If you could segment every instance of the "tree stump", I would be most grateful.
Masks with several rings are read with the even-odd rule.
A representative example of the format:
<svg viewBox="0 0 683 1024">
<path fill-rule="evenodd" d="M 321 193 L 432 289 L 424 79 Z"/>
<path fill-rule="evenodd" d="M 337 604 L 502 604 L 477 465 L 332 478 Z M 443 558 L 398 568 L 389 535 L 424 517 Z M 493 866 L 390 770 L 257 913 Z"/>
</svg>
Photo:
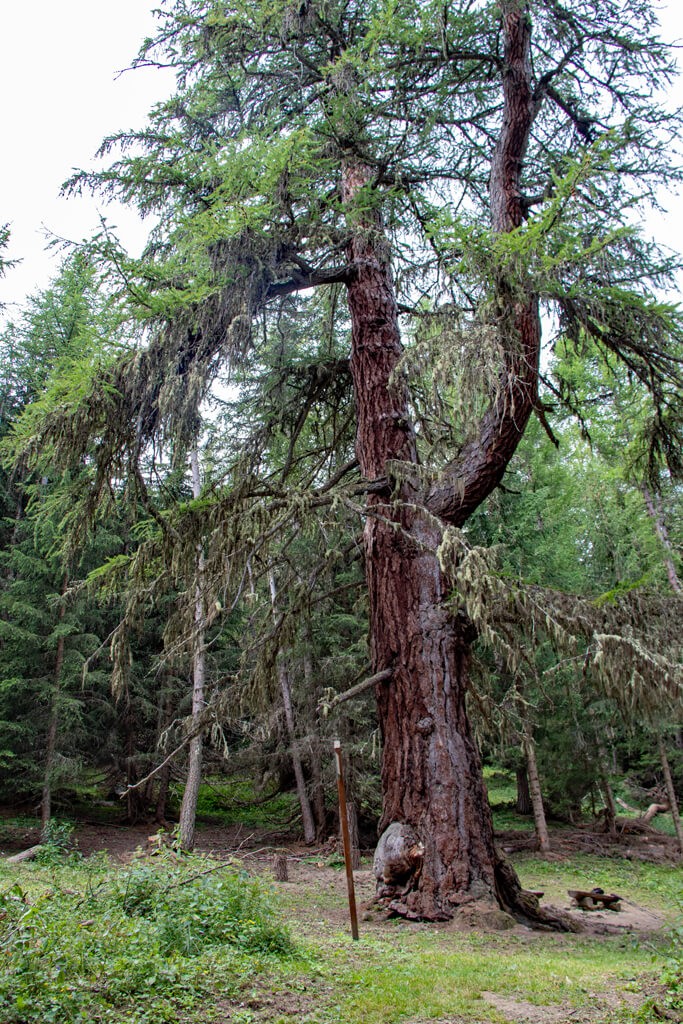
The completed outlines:
<svg viewBox="0 0 683 1024">
<path fill-rule="evenodd" d="M 288 882 L 288 865 L 286 853 L 276 853 L 273 857 L 273 871 L 276 880 L 282 882 Z"/>
<path fill-rule="evenodd" d="M 421 870 L 424 852 L 424 847 L 410 826 L 402 823 L 394 822 L 385 831 L 380 838 L 375 852 L 373 867 L 379 897 L 390 897 L 406 893 L 416 882 Z"/>
</svg>

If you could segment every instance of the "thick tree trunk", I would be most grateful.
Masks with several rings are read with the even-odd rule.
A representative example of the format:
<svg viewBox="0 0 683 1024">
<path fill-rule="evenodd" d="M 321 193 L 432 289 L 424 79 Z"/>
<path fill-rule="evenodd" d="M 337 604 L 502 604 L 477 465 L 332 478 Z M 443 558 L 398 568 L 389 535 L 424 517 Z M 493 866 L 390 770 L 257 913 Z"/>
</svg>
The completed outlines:
<svg viewBox="0 0 683 1024">
<path fill-rule="evenodd" d="M 204 555 L 200 544 L 197 549 L 197 581 L 195 595 L 193 657 L 192 728 L 197 730 L 190 743 L 188 765 L 188 771 L 179 818 L 179 844 L 182 849 L 190 851 L 195 847 L 196 813 L 201 778 L 203 754 L 203 734 L 198 729 L 200 717 L 205 707 L 206 648 L 205 644 L 206 618 L 203 589 Z M 190 454 L 193 498 L 197 499 L 201 493 L 201 481 L 197 449 L 195 445 Z"/>
<path fill-rule="evenodd" d="M 376 494 L 369 496 L 364 536 L 370 608 L 371 653 L 374 672 L 392 669 L 391 680 L 377 684 L 376 693 L 383 740 L 382 779 L 383 801 L 382 830 L 394 822 L 409 824 L 424 847 L 423 865 L 412 886 L 392 908 L 408 916 L 446 920 L 459 905 L 477 898 L 495 899 L 495 857 L 492 822 L 479 756 L 468 721 L 465 704 L 473 632 L 467 620 L 452 617 L 443 605 L 449 590 L 435 554 L 442 535 L 437 523 L 417 507 L 410 484 L 402 483 L 396 496 Z M 347 291 L 352 323 L 351 365 L 358 418 L 356 449 L 361 471 L 371 481 L 385 476 L 389 462 L 416 463 L 417 457 L 404 388 L 391 380 L 401 353 L 396 301 L 379 219 L 365 213 L 349 244 L 349 259 L 356 271 Z M 361 191 L 367 195 L 369 169 L 350 162 L 344 169 L 343 196 L 352 216 Z"/>
<path fill-rule="evenodd" d="M 375 686 L 383 741 L 382 779 L 383 801 L 382 827 L 401 822 L 416 839 L 409 858 L 423 848 L 421 870 L 415 870 L 392 905 L 395 911 L 411 917 L 446 919 L 463 903 L 497 898 L 503 907 L 540 918 L 537 900 L 523 893 L 513 870 L 495 854 L 491 816 L 480 759 L 467 716 L 466 697 L 474 632 L 470 623 L 445 608 L 451 589 L 436 557 L 444 523 L 460 525 L 497 485 L 520 439 L 536 398 L 540 336 L 537 298 L 522 299 L 502 281 L 498 285 L 507 354 L 498 398 L 480 422 L 477 437 L 448 468 L 446 478 L 423 495 L 413 467 L 418 461 L 406 390 L 396 369 L 402 353 L 398 317 L 386 241 L 373 193 L 371 169 L 350 155 L 342 168 L 342 194 L 350 237 L 346 253 L 352 270 L 347 287 L 352 330 L 351 368 L 357 412 L 356 453 L 363 477 L 386 486 L 369 494 L 364 539 L 369 597 L 372 665 L 375 673 L 391 669 L 391 679 Z M 502 233 L 522 224 L 521 169 L 535 110 L 530 84 L 529 25 L 526 4 L 511 0 L 502 4 L 506 65 L 503 81 L 505 108 L 500 138 L 493 158 L 491 184 L 493 229 Z"/>
</svg>

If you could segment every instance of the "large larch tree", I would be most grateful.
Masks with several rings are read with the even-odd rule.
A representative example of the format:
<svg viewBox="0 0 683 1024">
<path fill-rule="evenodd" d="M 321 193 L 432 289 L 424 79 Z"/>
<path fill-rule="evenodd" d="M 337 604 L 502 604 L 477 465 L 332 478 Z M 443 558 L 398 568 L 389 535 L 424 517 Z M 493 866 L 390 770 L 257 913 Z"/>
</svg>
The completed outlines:
<svg viewBox="0 0 683 1024">
<path fill-rule="evenodd" d="M 138 60 L 176 65 L 179 91 L 153 112 L 145 132 L 108 139 L 103 150 L 122 149 L 107 171 L 77 176 L 72 187 L 96 186 L 161 217 L 144 261 L 116 257 L 125 299 L 146 330 L 146 345 L 104 370 L 89 393 L 47 415 L 34 443 L 61 454 L 94 437 L 101 482 L 131 474 L 150 439 L 161 436 L 189 446 L 198 406 L 222 364 L 239 367 L 255 357 L 277 318 L 311 307 L 311 289 L 345 295 L 346 303 L 330 302 L 337 338 L 346 338 L 356 414 L 355 460 L 333 449 L 309 480 L 306 501 L 298 479 L 295 512 L 284 516 L 286 488 L 263 483 L 263 450 L 251 458 L 210 522 L 238 562 L 259 521 L 262 537 L 290 528 L 332 499 L 362 501 L 372 669 L 382 734 L 383 827 L 400 822 L 423 848 L 421 868 L 393 898 L 392 908 L 408 916 L 442 920 L 476 898 L 535 913 L 496 852 L 481 764 L 466 710 L 470 659 L 476 631 L 453 594 L 452 536 L 498 485 L 533 413 L 547 425 L 549 402 L 562 402 L 567 388 L 541 369 L 543 308 L 551 337 L 581 347 L 588 338 L 607 361 L 620 358 L 652 394 L 652 460 L 672 455 L 680 377 L 680 318 L 653 295 L 675 264 L 633 231 L 633 210 L 651 200 L 659 183 L 676 174 L 670 145 L 679 121 L 659 106 L 654 93 L 674 74 L 668 50 L 657 38 L 650 3 L 609 0 L 473 3 L 252 0 L 177 0 Z M 346 367 L 320 363 L 317 388 L 336 387 Z M 170 545 L 186 543 L 191 564 L 193 531 L 174 530 Z M 63 437 L 64 410 L 76 425 Z M 250 523 L 235 540 L 238 516 Z M 209 553 L 203 578 L 212 579 Z"/>
</svg>

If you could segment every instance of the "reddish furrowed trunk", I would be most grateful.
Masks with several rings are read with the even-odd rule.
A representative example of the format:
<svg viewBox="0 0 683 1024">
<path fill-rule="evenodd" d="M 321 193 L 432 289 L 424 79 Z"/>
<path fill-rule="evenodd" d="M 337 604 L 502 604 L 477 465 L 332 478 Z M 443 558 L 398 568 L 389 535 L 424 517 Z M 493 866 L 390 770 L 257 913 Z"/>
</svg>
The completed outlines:
<svg viewBox="0 0 683 1024">
<path fill-rule="evenodd" d="M 418 460 L 407 392 L 396 370 L 401 357 L 401 340 L 387 245 L 368 167 L 350 157 L 343 168 L 342 193 L 350 235 L 347 260 L 354 270 L 347 286 L 352 329 L 351 365 L 357 412 L 356 453 L 362 473 L 369 481 L 387 481 L 385 488 L 369 495 L 364 538 L 369 599 L 373 673 L 391 669 L 390 681 L 377 684 L 377 699 L 383 738 L 383 828 L 394 827 L 380 842 L 376 871 L 381 894 L 392 897 L 391 907 L 403 915 L 433 919 L 449 918 L 456 907 L 473 900 L 498 901 L 503 907 L 563 928 L 568 924 L 539 911 L 537 898 L 523 892 L 513 869 L 497 856 L 480 759 L 468 720 L 466 704 L 473 630 L 469 621 L 447 610 L 448 585 L 436 555 L 445 524 L 461 525 L 497 485 L 520 440 L 537 395 L 540 330 L 537 296 L 523 294 L 503 280 L 496 283 L 505 351 L 499 395 L 482 419 L 473 441 L 466 445 L 438 485 L 423 493 L 414 468 Z M 502 4 L 506 57 L 503 124 L 492 162 L 491 185 L 492 228 L 497 232 L 514 231 L 524 220 L 519 176 L 535 111 L 529 59 L 530 25 L 526 3 L 508 0 Z M 393 870 L 380 867 L 390 846 L 396 854 Z"/>
<path fill-rule="evenodd" d="M 369 591 L 373 671 L 392 669 L 391 680 L 376 687 L 383 738 L 383 828 L 395 821 L 410 825 L 425 849 L 421 871 L 391 905 L 399 912 L 432 919 L 448 918 L 457 905 L 479 897 L 494 899 L 494 850 L 492 825 L 477 748 L 473 740 L 465 708 L 472 630 L 468 623 L 450 616 L 443 604 L 447 591 L 436 554 L 442 531 L 418 505 L 410 483 L 402 483 L 398 495 L 371 495 L 365 530 L 366 568 Z M 349 255 L 356 271 L 347 291 L 353 331 L 351 365 L 358 413 L 357 454 L 363 474 L 371 480 L 385 476 L 389 463 L 417 461 L 405 390 L 391 378 L 402 352 L 393 286 L 379 218 L 366 212 L 351 241 Z M 344 179 L 344 201 L 352 208 L 369 177 L 364 167 L 348 166 Z"/>
<path fill-rule="evenodd" d="M 424 860 L 416 888 L 393 902 L 394 909 L 430 919 L 447 918 L 458 905 L 476 898 L 493 900 L 495 855 L 492 822 L 484 784 L 479 753 L 471 733 L 465 705 L 473 630 L 466 620 L 453 617 L 444 606 L 444 584 L 434 549 L 440 534 L 417 514 L 401 533 L 383 523 L 369 521 L 365 539 L 372 557 L 368 560 L 373 658 L 376 668 L 392 667 L 392 680 L 378 685 L 378 706 L 383 735 L 383 807 L 382 830 L 394 822 L 409 823 L 424 847 Z"/>
</svg>

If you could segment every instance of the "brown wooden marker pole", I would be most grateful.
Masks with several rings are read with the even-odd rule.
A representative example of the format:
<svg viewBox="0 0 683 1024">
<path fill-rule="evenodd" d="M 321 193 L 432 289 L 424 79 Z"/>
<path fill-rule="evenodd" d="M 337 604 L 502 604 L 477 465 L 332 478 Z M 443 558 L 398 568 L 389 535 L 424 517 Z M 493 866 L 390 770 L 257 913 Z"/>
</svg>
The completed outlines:
<svg viewBox="0 0 683 1024">
<path fill-rule="evenodd" d="M 341 742 L 335 739 L 334 745 L 340 816 L 340 820 L 346 872 L 349 908 L 350 915 L 352 936 L 353 940 L 359 940 L 358 923 L 352 862 L 345 789 L 342 764 Z"/>
</svg>

